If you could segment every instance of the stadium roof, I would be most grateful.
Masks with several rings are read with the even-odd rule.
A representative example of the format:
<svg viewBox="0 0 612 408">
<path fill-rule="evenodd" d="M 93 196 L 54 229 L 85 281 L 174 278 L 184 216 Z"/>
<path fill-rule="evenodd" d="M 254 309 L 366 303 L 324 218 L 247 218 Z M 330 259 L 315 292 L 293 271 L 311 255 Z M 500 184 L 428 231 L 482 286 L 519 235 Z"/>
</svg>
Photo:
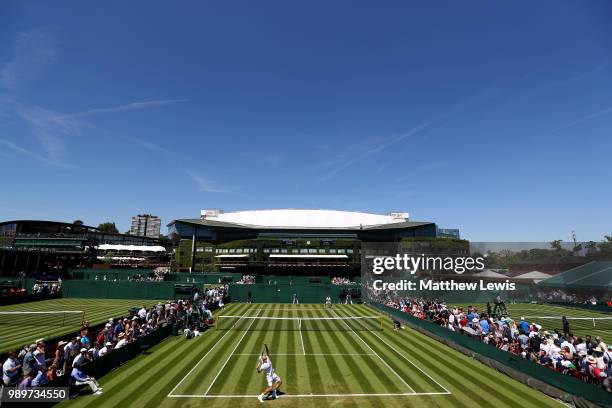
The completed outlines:
<svg viewBox="0 0 612 408">
<path fill-rule="evenodd" d="M 593 261 L 539 282 L 537 285 L 564 288 L 585 288 L 612 289 L 612 261 Z"/>
<path fill-rule="evenodd" d="M 475 274 L 474 275 L 474 276 L 492 278 L 508 278 L 507 276 L 487 269 L 488 270 L 484 270 Z"/>
<path fill-rule="evenodd" d="M 513 279 L 524 279 L 541 280 L 546 279 L 551 277 L 552 275 L 545 273 L 537 271 L 532 271 L 520 275 L 514 276 Z"/>
<path fill-rule="evenodd" d="M 408 217 L 408 213 L 392 213 L 387 215 L 350 211 L 302 209 L 277 209 L 273 210 L 255 210 L 231 212 L 225 213 L 219 210 L 203 210 L 201 218 L 204 221 L 214 221 L 244 226 L 282 228 L 359 228 L 384 225 L 405 223 Z"/>
<path fill-rule="evenodd" d="M 112 244 L 102 244 L 96 247 L 99 250 L 103 250 L 126 251 L 134 251 L 155 252 L 164 252 L 167 250 L 162 246 L 158 246 L 134 245 Z"/>
<path fill-rule="evenodd" d="M 172 221 L 169 226 L 176 222 L 212 227 L 228 228 L 289 230 L 294 229 L 332 230 L 370 230 L 403 229 L 435 224 L 431 222 L 412 222 L 407 220 L 408 213 L 392 213 L 388 215 L 375 214 L 360 212 L 329 210 L 305 210 L 285 209 L 283 210 L 265 210 L 243 211 L 228 213 L 214 213 L 210 210 L 205 210 L 201 219 L 180 219 Z"/>
</svg>

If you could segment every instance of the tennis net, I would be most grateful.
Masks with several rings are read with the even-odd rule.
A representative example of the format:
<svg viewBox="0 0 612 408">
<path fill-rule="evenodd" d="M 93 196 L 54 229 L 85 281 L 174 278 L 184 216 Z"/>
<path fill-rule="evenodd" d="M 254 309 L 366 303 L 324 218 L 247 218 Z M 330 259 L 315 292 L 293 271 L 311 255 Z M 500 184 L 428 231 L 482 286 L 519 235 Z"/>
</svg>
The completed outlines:
<svg viewBox="0 0 612 408">
<path fill-rule="evenodd" d="M 229 316 L 219 316 L 216 321 L 216 330 L 260 331 L 374 331 L 383 329 L 383 316 L 354 316 L 332 317 L 277 317 L 255 316 Z"/>
<path fill-rule="evenodd" d="M 83 322 L 85 316 L 83 311 L 9 311 L 5 312 L 0 312 L 0 326 L 13 326 L 17 327 L 36 326 L 42 327 L 57 326 L 78 326 Z"/>
</svg>

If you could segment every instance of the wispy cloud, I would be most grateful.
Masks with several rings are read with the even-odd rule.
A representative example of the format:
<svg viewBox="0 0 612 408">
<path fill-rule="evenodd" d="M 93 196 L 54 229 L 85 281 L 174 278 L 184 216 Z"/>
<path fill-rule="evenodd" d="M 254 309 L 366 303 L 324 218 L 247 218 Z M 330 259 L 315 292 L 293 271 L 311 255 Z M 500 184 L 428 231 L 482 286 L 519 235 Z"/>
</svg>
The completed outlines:
<svg viewBox="0 0 612 408">
<path fill-rule="evenodd" d="M 134 144 L 154 152 L 161 153 L 169 153 L 166 149 L 154 143 L 132 136 L 125 136 L 125 139 L 133 143 Z"/>
<path fill-rule="evenodd" d="M 612 107 L 608 107 L 608 108 L 585 115 L 581 117 L 563 125 L 555 129 L 552 133 L 557 133 L 562 131 L 566 129 L 577 125 L 597 118 L 612 113 Z"/>
<path fill-rule="evenodd" d="M 185 172 L 195 183 L 199 191 L 210 193 L 229 193 L 231 192 L 224 189 L 219 188 L 209 179 L 205 177 L 196 174 L 189 170 L 185 170 Z"/>
<path fill-rule="evenodd" d="M 0 125 L 4 127 L 19 124 L 25 124 L 36 139 L 40 152 L 26 148 L 5 137 L 0 142 L 6 147 L 16 152 L 47 164 L 62 167 L 69 167 L 64 161 L 67 149 L 66 141 L 73 137 L 82 136 L 82 128 L 92 126 L 84 120 L 91 116 L 143 110 L 188 101 L 184 99 L 163 99 L 139 101 L 113 106 L 96 108 L 74 113 L 61 113 L 19 100 L 19 91 L 32 81 L 41 75 L 58 59 L 58 42 L 56 33 L 51 29 L 40 28 L 20 32 L 13 43 L 14 50 L 12 58 L 6 63 L 0 66 L 0 91 L 3 87 L 7 93 L 1 97 L 0 116 L 8 120 Z M 130 141 L 150 150 L 160 152 L 165 151 L 162 147 L 138 138 L 129 138 Z"/>
<path fill-rule="evenodd" d="M 45 72 L 56 60 L 58 53 L 57 48 L 58 44 L 57 37 L 53 30 L 45 28 L 39 28 L 30 30 L 22 31 L 16 38 L 13 45 L 13 58 L 0 68 L 0 85 L 12 91 L 18 91 Z"/>
<path fill-rule="evenodd" d="M 423 134 L 433 126 L 447 119 L 452 116 L 462 112 L 474 105 L 488 100 L 499 94 L 501 89 L 509 84 L 495 84 L 477 92 L 462 100 L 445 111 L 436 115 L 398 136 L 390 137 L 373 147 L 368 144 L 361 147 L 361 153 L 351 154 L 345 151 L 341 152 L 326 162 L 334 166 L 319 179 L 322 181 L 329 180 L 332 176 L 349 167 L 368 158 L 405 141 L 410 138 Z"/>
<path fill-rule="evenodd" d="M 354 155 L 343 161 L 331 169 L 321 177 L 321 181 L 326 181 L 339 172 L 382 151 L 390 147 L 422 132 L 432 125 L 433 121 L 427 121 L 398 136 L 390 138 L 384 142 L 359 154 Z"/>
<path fill-rule="evenodd" d="M 127 104 L 110 107 L 96 108 L 73 114 L 71 115 L 77 117 L 97 115 L 99 114 L 116 113 L 125 112 L 150 108 L 158 107 L 166 105 L 180 103 L 189 101 L 186 99 L 166 99 L 164 100 L 155 100 L 135 102 Z"/>
<path fill-rule="evenodd" d="M 9 141 L 4 139 L 0 139 L 0 145 L 4 145 L 6 147 L 23 155 L 53 166 L 66 168 L 68 165 L 62 162 L 54 161 L 37 153 L 15 144 Z"/>
</svg>

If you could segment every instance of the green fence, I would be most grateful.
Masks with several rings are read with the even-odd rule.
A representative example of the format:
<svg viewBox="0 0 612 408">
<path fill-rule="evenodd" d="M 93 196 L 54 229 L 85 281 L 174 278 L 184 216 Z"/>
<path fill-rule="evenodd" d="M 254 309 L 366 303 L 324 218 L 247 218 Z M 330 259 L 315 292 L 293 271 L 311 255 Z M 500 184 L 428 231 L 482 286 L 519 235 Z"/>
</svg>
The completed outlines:
<svg viewBox="0 0 612 408">
<path fill-rule="evenodd" d="M 115 298 L 132 299 L 174 299 L 175 295 L 174 282 L 134 282 L 120 281 L 116 282 L 110 281 L 72 280 L 62 282 L 62 292 L 64 298 L 104 298 L 111 299 Z"/>
<path fill-rule="evenodd" d="M 468 351 L 471 356 L 475 358 L 484 357 L 492 363 L 491 365 L 499 369 L 503 366 L 523 375 L 524 379 L 516 375 L 517 379 L 522 380 L 535 388 L 540 388 L 529 382 L 529 378 L 538 380 L 563 392 L 556 396 L 572 402 L 579 406 L 584 406 L 582 399 L 604 406 L 612 406 L 612 396 L 602 388 L 585 383 L 535 363 L 529 360 L 486 344 L 467 336 L 456 333 L 436 324 L 409 315 L 400 311 L 381 304 L 375 303 L 371 305 L 387 314 L 400 319 L 420 331 L 424 332 L 442 342 Z"/>
<path fill-rule="evenodd" d="M 340 295 L 348 290 L 352 291 L 354 300 L 357 300 L 357 296 L 361 289 L 359 285 L 341 285 L 319 284 L 280 284 L 274 285 L 262 284 L 244 285 L 234 284 L 229 286 L 229 296 L 233 302 L 246 302 L 250 294 L 253 302 L 260 303 L 291 303 L 293 300 L 293 295 L 297 294 L 298 298 L 301 303 L 323 303 L 326 297 L 329 295 L 334 303 L 338 302 Z"/>
<path fill-rule="evenodd" d="M 176 282 L 189 283 L 219 284 L 225 284 L 239 281 L 242 277 L 242 273 L 208 273 L 204 274 L 198 273 L 171 273 L 167 275 L 167 280 Z"/>
<path fill-rule="evenodd" d="M 135 275 L 140 275 L 147 276 L 154 271 L 151 269 L 81 269 L 77 270 L 71 270 L 71 275 L 73 279 L 84 280 L 105 280 L 103 279 L 114 281 L 114 280 L 121 281 L 126 280 Z"/>
<path fill-rule="evenodd" d="M 271 285 L 281 285 L 285 284 L 289 285 L 314 284 L 330 284 L 332 279 L 328 276 L 305 276 L 301 275 L 295 276 L 288 276 L 266 275 L 257 275 L 256 278 L 256 283 L 266 284 Z"/>
</svg>

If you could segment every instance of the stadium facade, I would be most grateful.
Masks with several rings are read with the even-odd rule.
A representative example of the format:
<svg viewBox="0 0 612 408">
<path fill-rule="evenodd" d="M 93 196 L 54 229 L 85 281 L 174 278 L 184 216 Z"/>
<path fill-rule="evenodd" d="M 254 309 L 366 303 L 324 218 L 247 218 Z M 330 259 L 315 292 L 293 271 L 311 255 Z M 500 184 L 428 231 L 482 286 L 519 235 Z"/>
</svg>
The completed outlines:
<svg viewBox="0 0 612 408">
<path fill-rule="evenodd" d="M 95 227 L 84 225 L 80 222 L 72 223 L 38 220 L 13 220 L 0 223 L 0 275 L 14 275 L 20 273 L 47 271 L 65 271 L 70 268 L 90 266 L 97 263 L 105 263 L 126 266 L 140 266 L 144 263 L 151 265 L 160 262 L 167 252 L 158 239 L 121 234 L 105 233 Z"/>
<path fill-rule="evenodd" d="M 362 242 L 395 242 L 406 239 L 433 239 L 441 237 L 459 238 L 459 230 L 440 230 L 434 222 L 410 221 L 408 213 L 400 212 L 385 214 L 330 210 L 294 209 L 260 210 L 225 212 L 217 210 L 203 210 L 199 219 L 177 219 L 168 224 L 170 239 L 175 242 L 174 267 L 179 271 L 207 272 L 212 271 L 228 271 L 273 274 L 325 274 L 348 275 L 358 273 L 360 266 L 360 248 Z"/>
</svg>

